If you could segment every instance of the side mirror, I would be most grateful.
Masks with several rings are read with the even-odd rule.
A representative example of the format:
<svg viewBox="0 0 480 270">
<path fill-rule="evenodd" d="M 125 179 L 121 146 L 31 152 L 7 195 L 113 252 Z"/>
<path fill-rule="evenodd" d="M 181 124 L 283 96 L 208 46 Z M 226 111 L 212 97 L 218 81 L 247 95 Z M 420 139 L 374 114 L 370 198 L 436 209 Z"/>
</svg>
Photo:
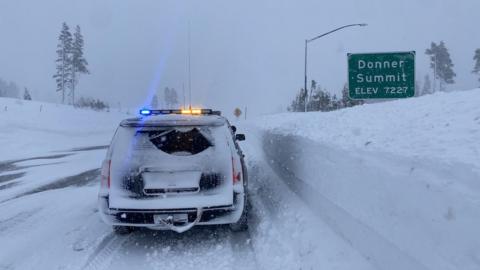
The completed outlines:
<svg viewBox="0 0 480 270">
<path fill-rule="evenodd" d="M 245 134 L 236 134 L 235 137 L 236 140 L 239 141 L 243 141 L 247 138 L 245 138 Z"/>
<path fill-rule="evenodd" d="M 231 127 L 231 131 L 235 134 L 237 130 L 236 126 L 232 125 Z"/>
</svg>

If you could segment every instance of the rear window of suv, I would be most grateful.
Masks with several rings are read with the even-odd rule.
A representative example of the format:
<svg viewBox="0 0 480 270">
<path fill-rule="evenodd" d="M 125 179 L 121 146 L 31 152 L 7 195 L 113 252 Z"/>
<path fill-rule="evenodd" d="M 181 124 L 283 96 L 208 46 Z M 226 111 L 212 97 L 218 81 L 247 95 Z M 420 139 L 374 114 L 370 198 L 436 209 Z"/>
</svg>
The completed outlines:
<svg viewBox="0 0 480 270">
<path fill-rule="evenodd" d="M 203 127 L 184 127 L 178 128 L 172 127 L 174 128 L 163 128 L 143 130 L 138 130 L 136 136 L 136 137 L 140 135 L 146 139 L 158 149 L 168 154 L 182 156 L 194 155 L 200 153 L 213 146 L 212 138 L 210 138 L 210 129 Z"/>
</svg>

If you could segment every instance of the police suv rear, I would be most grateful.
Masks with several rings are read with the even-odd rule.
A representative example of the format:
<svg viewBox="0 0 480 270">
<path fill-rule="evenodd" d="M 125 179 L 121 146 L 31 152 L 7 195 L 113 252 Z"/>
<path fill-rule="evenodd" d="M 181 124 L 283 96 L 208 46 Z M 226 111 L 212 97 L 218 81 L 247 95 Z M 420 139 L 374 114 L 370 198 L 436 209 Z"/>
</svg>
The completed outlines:
<svg viewBox="0 0 480 270">
<path fill-rule="evenodd" d="M 218 112 L 206 109 L 191 109 L 187 110 L 141 110 L 141 117 L 122 121 L 115 134 L 103 163 L 99 196 L 99 212 L 106 223 L 112 225 L 117 233 L 127 233 L 137 227 L 183 232 L 197 225 L 229 224 L 233 230 L 247 230 L 247 173 L 244 165 L 243 154 L 237 142 L 246 138 L 243 134 L 235 134 L 235 128 Z"/>
</svg>

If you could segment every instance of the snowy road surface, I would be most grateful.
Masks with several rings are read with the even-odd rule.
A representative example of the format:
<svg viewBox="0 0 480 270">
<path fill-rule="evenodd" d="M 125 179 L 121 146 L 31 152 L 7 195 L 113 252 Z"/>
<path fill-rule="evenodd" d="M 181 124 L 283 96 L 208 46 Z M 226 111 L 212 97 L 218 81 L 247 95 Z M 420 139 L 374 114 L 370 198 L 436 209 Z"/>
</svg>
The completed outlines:
<svg viewBox="0 0 480 270">
<path fill-rule="evenodd" d="M 159 231 L 141 230 L 127 236 L 116 236 L 110 228 L 100 221 L 96 208 L 97 187 L 99 171 L 95 168 L 67 177 L 62 173 L 87 157 L 100 163 L 105 153 L 104 147 L 93 147 L 75 151 L 66 151 L 58 154 L 27 158 L 20 160 L 0 163 L 2 180 L 0 219 L 0 269 L 133 269 L 230 269 L 316 269 L 320 268 L 339 269 L 373 269 L 369 261 L 353 248 L 322 221 L 288 185 L 283 184 L 263 158 L 261 148 L 261 135 L 252 130 L 248 144 L 243 145 L 248 157 L 252 208 L 250 231 L 241 233 L 233 233 L 225 226 L 195 228 L 183 234 Z M 25 178 L 36 173 L 39 167 L 50 172 L 49 180 L 40 185 L 21 185 Z"/>
</svg>

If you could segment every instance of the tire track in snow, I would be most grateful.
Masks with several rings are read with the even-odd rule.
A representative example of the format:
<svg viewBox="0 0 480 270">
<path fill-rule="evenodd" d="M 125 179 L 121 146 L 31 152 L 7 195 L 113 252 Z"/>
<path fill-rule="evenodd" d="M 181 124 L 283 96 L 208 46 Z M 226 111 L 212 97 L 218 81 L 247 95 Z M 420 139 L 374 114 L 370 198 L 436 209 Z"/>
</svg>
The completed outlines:
<svg viewBox="0 0 480 270">
<path fill-rule="evenodd" d="M 258 218 L 264 215 L 265 211 L 261 213 L 257 213 L 260 209 L 265 210 L 269 216 L 270 220 L 278 221 L 278 217 L 276 213 L 279 205 L 281 204 L 281 199 L 268 187 L 269 183 L 266 173 L 261 169 L 260 165 L 263 165 L 263 169 L 267 165 L 262 162 L 262 164 L 257 164 L 248 168 L 252 173 L 252 178 L 255 178 L 255 193 L 250 196 L 258 199 L 255 201 L 256 211 L 254 211 Z M 260 202 L 262 205 L 258 205 Z"/>
<path fill-rule="evenodd" d="M 78 174 L 62 178 L 59 179 L 49 184 L 44 185 L 36 188 L 32 190 L 22 193 L 6 200 L 0 201 L 0 204 L 9 201 L 33 194 L 51 190 L 64 188 L 72 186 L 76 186 L 79 187 L 87 185 L 94 182 L 99 179 L 100 173 L 100 169 L 96 169 L 88 170 Z"/>
<path fill-rule="evenodd" d="M 259 269 L 255 255 L 255 252 L 251 243 L 252 239 L 249 231 L 243 232 L 231 232 L 230 240 L 229 240 L 233 254 L 233 262 L 232 269 Z"/>
<path fill-rule="evenodd" d="M 253 208 L 252 214 L 253 218 L 251 223 L 255 224 L 252 231 L 255 236 L 252 240 L 256 250 L 262 256 L 260 261 L 254 269 L 318 269 L 315 262 L 325 265 L 326 269 L 344 269 L 333 263 L 327 261 L 332 258 L 331 253 L 338 253 L 344 250 L 336 244 L 331 249 L 336 251 L 320 255 L 323 259 L 317 260 L 312 257 L 319 257 L 315 255 L 312 256 L 312 252 L 322 252 L 322 248 L 315 244 L 316 240 L 311 238 L 309 240 L 302 236 L 306 229 L 293 224 L 297 221 L 304 220 L 302 214 L 296 215 L 297 211 L 301 213 L 308 213 L 304 211 L 309 209 L 301 202 L 297 202 L 298 200 L 294 194 L 287 188 L 265 162 L 256 160 L 254 165 L 249 168 L 251 175 L 251 179 L 255 179 L 252 186 L 251 192 Z M 366 264 L 359 265 L 357 269 L 370 269 Z M 332 235 L 328 227 L 323 227 Z M 315 237 L 324 234 L 314 234 Z M 337 240 L 338 236 L 332 236 Z M 309 230 L 312 232 L 317 230 Z"/>
<path fill-rule="evenodd" d="M 234 261 L 232 269 L 260 269 L 255 255 L 255 251 L 252 244 L 252 238 L 251 231 L 254 225 L 254 217 L 252 214 L 252 206 L 250 200 L 253 197 L 249 196 L 248 204 L 247 207 L 248 211 L 249 229 L 246 231 L 236 232 L 230 231 L 229 241 L 233 252 L 233 257 Z"/>
<path fill-rule="evenodd" d="M 18 166 L 14 164 L 22 162 L 26 161 L 39 160 L 43 160 L 60 159 L 62 158 L 73 155 L 73 153 L 70 153 L 66 154 L 60 154 L 44 156 L 40 156 L 28 158 L 13 160 L 9 160 L 0 162 L 0 172 L 16 170 Z M 29 167 L 31 166 L 24 166 L 19 169 L 24 169 Z"/>
<path fill-rule="evenodd" d="M 37 213 L 40 209 L 41 208 L 36 208 L 36 209 L 25 211 L 23 211 L 9 218 L 2 220 L 0 220 L 0 233 L 3 233 L 14 228 L 17 225 L 24 222 L 31 217 Z"/>
<path fill-rule="evenodd" d="M 7 181 L 15 180 L 15 179 L 23 177 L 26 173 L 27 172 L 19 172 L 21 173 L 16 173 L 0 175 L 0 183 L 9 182 Z"/>
<path fill-rule="evenodd" d="M 108 269 L 109 266 L 113 258 L 113 255 L 120 249 L 124 242 L 126 242 L 132 235 L 121 236 L 117 235 L 113 232 L 104 237 L 104 238 L 90 256 L 87 260 L 86 264 L 80 269 L 85 270 L 99 270 Z"/>
</svg>

